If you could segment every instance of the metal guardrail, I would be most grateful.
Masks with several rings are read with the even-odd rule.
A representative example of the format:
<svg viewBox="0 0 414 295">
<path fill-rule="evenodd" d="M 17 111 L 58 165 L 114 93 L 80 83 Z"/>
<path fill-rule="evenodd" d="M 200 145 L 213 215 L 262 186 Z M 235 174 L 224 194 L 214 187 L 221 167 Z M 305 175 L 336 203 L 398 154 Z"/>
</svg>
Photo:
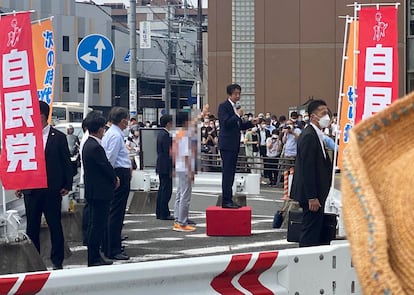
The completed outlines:
<svg viewBox="0 0 414 295">
<path fill-rule="evenodd" d="M 238 159 L 236 168 L 236 172 L 243 173 L 249 173 L 251 169 L 263 171 L 275 171 L 282 172 L 287 171 L 294 166 L 294 160 L 289 158 L 279 157 L 251 157 L 243 155 L 238 155 Z M 221 158 L 219 153 L 201 153 L 200 160 L 200 171 L 221 172 Z"/>
</svg>

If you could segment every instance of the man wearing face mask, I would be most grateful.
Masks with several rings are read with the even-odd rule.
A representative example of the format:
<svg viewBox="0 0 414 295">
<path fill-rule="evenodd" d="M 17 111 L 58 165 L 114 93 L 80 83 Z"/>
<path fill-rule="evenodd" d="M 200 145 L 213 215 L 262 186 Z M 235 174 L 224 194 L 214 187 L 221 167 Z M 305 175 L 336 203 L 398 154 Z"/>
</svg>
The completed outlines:
<svg viewBox="0 0 414 295">
<path fill-rule="evenodd" d="M 322 130 L 330 124 L 330 120 L 326 103 L 322 100 L 313 100 L 308 107 L 308 113 L 310 117 L 310 123 L 304 130 L 299 138 L 295 166 L 295 170 L 291 192 L 291 197 L 298 201 L 303 210 L 303 222 L 302 231 L 299 244 L 300 247 L 315 246 L 330 243 L 324 238 L 326 235 L 323 230 L 324 210 L 325 202 L 329 192 L 332 176 L 332 164 L 324 149 L 324 135 Z"/>
<path fill-rule="evenodd" d="M 218 117 L 220 124 L 220 128 L 218 144 L 222 161 L 222 208 L 236 209 L 241 207 L 233 202 L 232 197 L 232 188 L 236 171 L 237 159 L 240 147 L 240 139 L 241 137 L 240 130 L 245 130 L 253 127 L 257 120 L 248 121 L 244 121 L 240 118 L 243 116 L 243 111 L 240 106 L 240 102 L 241 86 L 237 84 L 232 84 L 227 86 L 227 92 L 228 98 L 218 106 Z"/>
</svg>

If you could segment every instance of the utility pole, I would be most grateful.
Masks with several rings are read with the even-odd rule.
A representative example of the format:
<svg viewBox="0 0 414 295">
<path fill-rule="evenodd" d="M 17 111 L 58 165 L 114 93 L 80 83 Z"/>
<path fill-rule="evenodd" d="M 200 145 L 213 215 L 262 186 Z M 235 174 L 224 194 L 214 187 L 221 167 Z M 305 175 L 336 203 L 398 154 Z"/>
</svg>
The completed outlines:
<svg viewBox="0 0 414 295">
<path fill-rule="evenodd" d="M 167 18 L 168 18 L 167 22 L 168 24 L 167 45 L 167 60 L 166 64 L 165 83 L 165 104 L 166 114 L 171 114 L 171 87 L 170 83 L 171 67 L 172 50 L 171 39 L 171 7 L 170 2 L 169 0 L 167 1 L 168 9 L 168 14 Z"/>
<path fill-rule="evenodd" d="M 136 0 L 130 0 L 129 28 L 130 40 L 130 68 L 129 91 L 129 107 L 130 117 L 135 117 L 137 114 L 137 91 L 138 87 L 137 78 L 137 56 L 136 33 Z"/>
<path fill-rule="evenodd" d="M 202 82 L 203 80 L 203 51 L 202 32 L 202 0 L 198 0 L 198 9 L 197 7 L 198 17 L 197 36 L 197 55 L 198 67 L 199 75 Z"/>
</svg>

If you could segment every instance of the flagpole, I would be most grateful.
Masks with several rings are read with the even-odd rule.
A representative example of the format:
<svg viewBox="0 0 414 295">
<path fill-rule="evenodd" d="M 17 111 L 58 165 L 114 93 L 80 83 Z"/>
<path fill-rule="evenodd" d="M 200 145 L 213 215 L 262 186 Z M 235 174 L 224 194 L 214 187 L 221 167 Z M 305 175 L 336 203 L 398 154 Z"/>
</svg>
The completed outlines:
<svg viewBox="0 0 414 295">
<path fill-rule="evenodd" d="M 348 15 L 346 17 L 345 29 L 344 34 L 343 51 L 341 68 L 340 81 L 338 98 L 337 115 L 337 127 L 338 125 L 337 131 L 335 134 L 335 141 L 334 150 L 333 163 L 332 178 L 331 189 L 335 188 L 334 187 L 335 177 L 335 169 L 337 164 L 338 152 L 338 148 L 337 144 L 338 138 L 338 133 L 342 134 L 344 130 L 340 130 L 341 109 L 342 103 L 343 98 L 345 94 L 343 91 L 345 62 L 349 58 L 346 54 L 347 50 L 347 40 L 349 32 L 349 25 L 354 19 Z M 354 42 L 355 44 L 355 39 Z"/>
<path fill-rule="evenodd" d="M 39 23 L 39 25 L 42 21 L 49 20 L 53 20 L 54 16 L 49 16 L 51 17 L 44 18 L 37 20 L 32 21 L 31 24 Z"/>
<path fill-rule="evenodd" d="M 32 13 L 36 11 L 34 10 L 30 10 L 26 11 L 15 11 L 2 13 L 1 12 L 0 17 L 8 15 L 13 15 L 25 13 L 29 12 Z"/>
<path fill-rule="evenodd" d="M 357 92 L 356 83 L 356 67 L 357 55 L 359 54 L 359 50 L 357 49 L 357 45 L 358 41 L 356 40 L 357 36 L 357 27 L 358 26 L 354 25 L 354 33 L 353 31 L 354 37 L 353 52 L 354 56 L 353 63 L 353 73 L 352 86 L 353 90 L 352 109 L 352 127 L 356 126 L 355 125 L 356 109 L 356 104 L 358 96 L 356 92 Z M 357 19 L 357 12 L 361 10 L 361 5 L 356 2 L 351 6 L 354 6 L 354 21 L 358 20 Z"/>
<path fill-rule="evenodd" d="M 8 220 L 7 219 L 6 212 L 6 196 L 4 187 L 2 184 L 2 200 L 3 212 L 3 216 L 4 220 Z M 4 227 L 4 235 L 6 236 L 4 236 L 7 240 L 7 221 L 6 222 L 6 223 Z"/>
</svg>

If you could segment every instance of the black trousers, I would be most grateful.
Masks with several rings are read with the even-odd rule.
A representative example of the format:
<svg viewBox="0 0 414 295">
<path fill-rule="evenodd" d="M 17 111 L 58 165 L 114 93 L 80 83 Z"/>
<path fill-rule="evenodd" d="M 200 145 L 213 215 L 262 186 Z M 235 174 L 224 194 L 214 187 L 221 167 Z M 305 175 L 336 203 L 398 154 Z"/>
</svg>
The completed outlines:
<svg viewBox="0 0 414 295">
<path fill-rule="evenodd" d="M 87 246 L 89 234 L 89 224 L 90 214 L 90 210 L 88 202 L 85 197 L 84 202 L 85 200 L 84 205 L 82 219 L 82 228 L 83 244 Z M 107 219 L 106 222 L 107 224 Z"/>
<path fill-rule="evenodd" d="M 111 200 L 89 200 L 88 203 L 89 220 L 88 229 L 88 237 L 87 241 L 88 247 L 88 265 L 98 262 L 100 262 L 101 257 L 100 252 L 100 248 L 102 244 L 105 230 L 107 230 L 109 213 L 110 205 Z"/>
<path fill-rule="evenodd" d="M 37 189 L 31 191 L 31 194 L 27 194 L 24 196 L 24 200 L 26 212 L 27 224 L 26 232 L 30 239 L 31 239 L 37 250 L 40 254 L 40 240 L 39 238 L 42 212 L 44 214 L 49 228 L 51 244 L 51 250 L 50 259 L 55 266 L 61 266 L 64 259 L 64 237 L 61 222 L 61 204 L 62 198 L 58 191 L 52 192 L 47 189 Z"/>
<path fill-rule="evenodd" d="M 110 257 L 121 253 L 121 235 L 125 214 L 126 207 L 129 194 L 130 190 L 131 172 L 130 168 L 115 168 L 115 174 L 119 177 L 120 181 L 120 186 L 114 192 L 114 197 L 110 204 L 110 208 L 108 222 L 108 229 L 107 233 L 104 238 L 104 252 L 107 257 Z"/>
<path fill-rule="evenodd" d="M 220 153 L 222 161 L 222 205 L 226 205 L 233 204 L 232 195 L 232 188 L 235 176 L 237 161 L 238 153 L 234 151 L 224 150 L 220 150 Z"/>
<path fill-rule="evenodd" d="M 323 234 L 322 232 L 323 228 L 324 214 L 324 204 L 321 204 L 322 206 L 318 211 L 314 212 L 309 210 L 308 203 L 301 203 L 301 206 L 303 209 L 302 230 L 299 243 L 299 247 L 319 246 L 323 243 L 321 238 Z"/>
<path fill-rule="evenodd" d="M 156 215 L 157 219 L 164 219 L 170 216 L 170 212 L 169 207 L 168 205 L 171 198 L 172 192 L 172 178 L 170 174 L 166 174 L 162 173 L 163 174 L 159 174 L 159 178 L 160 184 L 159 189 L 157 194 Z"/>
<path fill-rule="evenodd" d="M 272 184 L 276 184 L 277 180 L 278 172 L 278 158 L 267 157 L 265 160 L 267 162 L 269 174 L 269 179 L 271 183 Z M 266 165 L 265 166 L 266 168 Z"/>
<path fill-rule="evenodd" d="M 267 150 L 266 146 L 259 146 L 260 157 L 261 156 L 263 160 L 263 168 L 264 168 L 263 172 L 263 176 L 266 178 L 270 178 L 269 173 L 270 175 L 269 166 L 267 164 Z"/>
</svg>

